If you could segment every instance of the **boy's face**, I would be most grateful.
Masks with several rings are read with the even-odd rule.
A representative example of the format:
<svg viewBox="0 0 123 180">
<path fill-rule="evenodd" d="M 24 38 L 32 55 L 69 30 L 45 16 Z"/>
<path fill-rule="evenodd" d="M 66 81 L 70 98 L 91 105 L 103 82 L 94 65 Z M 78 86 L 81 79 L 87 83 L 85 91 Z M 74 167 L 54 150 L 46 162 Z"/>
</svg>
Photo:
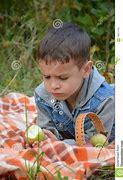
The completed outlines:
<svg viewBox="0 0 123 180">
<path fill-rule="evenodd" d="M 49 62 L 47 65 L 45 61 L 40 61 L 40 63 L 39 63 L 41 71 L 43 75 L 44 84 L 47 91 L 51 94 L 58 100 L 70 100 L 72 98 L 76 98 L 83 83 L 83 79 L 87 77 L 90 73 L 91 72 L 92 64 L 87 66 L 88 62 L 84 65 L 83 65 L 81 69 L 76 65 L 74 61 L 70 60 L 69 63 L 65 63 L 63 64 L 59 62 Z"/>
</svg>

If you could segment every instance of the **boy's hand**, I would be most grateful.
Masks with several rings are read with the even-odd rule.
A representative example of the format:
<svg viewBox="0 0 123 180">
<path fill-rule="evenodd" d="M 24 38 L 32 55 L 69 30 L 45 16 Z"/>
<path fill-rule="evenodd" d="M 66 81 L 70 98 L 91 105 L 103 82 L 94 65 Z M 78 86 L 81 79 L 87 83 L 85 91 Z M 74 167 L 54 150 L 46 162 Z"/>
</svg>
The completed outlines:
<svg viewBox="0 0 123 180">
<path fill-rule="evenodd" d="M 42 129 L 46 137 L 47 138 L 45 139 L 50 138 L 53 140 L 58 140 L 56 136 L 49 130 L 45 129 Z"/>
</svg>

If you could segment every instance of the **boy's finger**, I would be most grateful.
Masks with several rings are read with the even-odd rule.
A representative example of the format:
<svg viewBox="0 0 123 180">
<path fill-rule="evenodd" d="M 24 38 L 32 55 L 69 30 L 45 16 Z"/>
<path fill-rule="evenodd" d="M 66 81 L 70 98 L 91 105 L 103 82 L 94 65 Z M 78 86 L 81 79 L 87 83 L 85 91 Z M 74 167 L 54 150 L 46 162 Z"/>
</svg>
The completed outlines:
<svg viewBox="0 0 123 180">
<path fill-rule="evenodd" d="M 46 129 L 43 129 L 43 131 L 47 137 L 53 139 L 53 140 L 57 140 L 56 136 L 50 131 Z"/>
</svg>

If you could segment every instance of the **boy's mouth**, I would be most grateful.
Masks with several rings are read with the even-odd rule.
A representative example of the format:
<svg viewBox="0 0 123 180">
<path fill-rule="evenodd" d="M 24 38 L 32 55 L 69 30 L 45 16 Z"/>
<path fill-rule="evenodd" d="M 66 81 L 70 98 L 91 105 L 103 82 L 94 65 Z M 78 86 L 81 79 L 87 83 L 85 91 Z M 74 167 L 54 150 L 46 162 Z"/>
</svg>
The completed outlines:
<svg viewBox="0 0 123 180">
<path fill-rule="evenodd" d="M 62 95 L 62 93 L 51 93 L 53 96 L 58 97 Z"/>
</svg>

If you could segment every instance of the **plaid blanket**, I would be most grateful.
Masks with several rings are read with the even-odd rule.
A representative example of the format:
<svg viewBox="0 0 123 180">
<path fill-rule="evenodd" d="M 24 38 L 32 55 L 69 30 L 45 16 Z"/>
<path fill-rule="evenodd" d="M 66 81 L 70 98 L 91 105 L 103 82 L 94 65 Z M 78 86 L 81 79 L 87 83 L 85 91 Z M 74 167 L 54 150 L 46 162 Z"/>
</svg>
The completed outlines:
<svg viewBox="0 0 123 180">
<path fill-rule="evenodd" d="M 27 126 L 34 124 L 37 116 L 37 113 L 34 100 L 34 97 L 28 97 L 23 94 L 17 93 L 10 93 L 0 98 L 0 179 L 4 180 L 7 179 L 21 180 L 34 179 L 40 180 L 47 179 L 57 179 L 57 177 L 63 177 L 67 176 L 72 180 L 86 179 L 94 172 L 96 168 L 103 166 L 110 165 L 114 165 L 114 144 L 102 149 L 98 148 L 83 146 L 85 147 L 72 146 L 62 141 L 59 141 L 50 131 L 46 130 L 44 131 L 47 137 L 47 139 L 39 143 L 35 143 L 31 145 L 26 144 L 25 135 L 25 131 Z M 36 176 L 36 171 L 38 172 Z"/>
</svg>

